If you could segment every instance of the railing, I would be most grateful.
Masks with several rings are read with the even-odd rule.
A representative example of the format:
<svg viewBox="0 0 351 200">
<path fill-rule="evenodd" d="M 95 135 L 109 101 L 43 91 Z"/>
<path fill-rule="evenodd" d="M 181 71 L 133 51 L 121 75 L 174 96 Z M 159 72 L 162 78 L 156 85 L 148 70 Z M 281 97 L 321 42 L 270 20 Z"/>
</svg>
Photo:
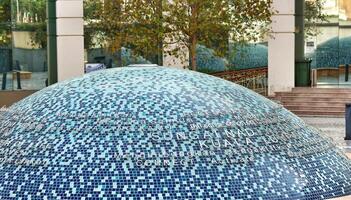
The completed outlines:
<svg viewBox="0 0 351 200">
<path fill-rule="evenodd" d="M 311 74 L 312 86 L 323 85 L 328 85 L 332 86 L 339 85 L 351 85 L 350 77 L 351 77 L 350 69 L 351 65 L 347 64 L 348 65 L 339 65 L 339 67 L 329 67 L 313 69 L 311 70 Z"/>
<path fill-rule="evenodd" d="M 239 70 L 235 70 L 216 73 L 212 73 L 211 75 L 233 82 L 248 88 L 262 95 L 267 96 L 268 94 L 268 80 L 267 82 L 268 74 L 268 67 L 264 67 L 260 68 L 251 69 Z"/>
</svg>

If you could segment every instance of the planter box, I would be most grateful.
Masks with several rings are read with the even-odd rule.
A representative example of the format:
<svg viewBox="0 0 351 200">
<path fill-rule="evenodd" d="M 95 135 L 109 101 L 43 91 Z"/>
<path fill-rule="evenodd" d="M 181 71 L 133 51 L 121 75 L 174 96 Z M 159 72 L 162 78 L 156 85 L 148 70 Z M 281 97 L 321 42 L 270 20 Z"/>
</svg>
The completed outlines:
<svg viewBox="0 0 351 200">
<path fill-rule="evenodd" d="M 20 73 L 20 79 L 31 79 L 32 75 L 32 72 L 22 71 Z M 14 80 L 17 79 L 17 72 L 13 72 L 13 78 Z"/>
</svg>

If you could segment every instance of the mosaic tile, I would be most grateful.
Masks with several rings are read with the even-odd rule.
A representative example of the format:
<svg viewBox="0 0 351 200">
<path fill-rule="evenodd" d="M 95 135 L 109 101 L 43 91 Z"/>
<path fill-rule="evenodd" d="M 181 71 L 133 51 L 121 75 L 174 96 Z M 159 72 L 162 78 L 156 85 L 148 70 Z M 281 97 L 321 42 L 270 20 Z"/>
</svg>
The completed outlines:
<svg viewBox="0 0 351 200">
<path fill-rule="evenodd" d="M 325 136 L 279 105 L 245 88 L 218 78 L 191 71 L 159 67 L 125 67 L 94 72 L 79 78 L 59 83 L 44 89 L 17 103 L 8 109 L 0 111 L 0 199 L 180 199 L 325 199 L 351 194 L 351 164 L 349 159 Z"/>
</svg>

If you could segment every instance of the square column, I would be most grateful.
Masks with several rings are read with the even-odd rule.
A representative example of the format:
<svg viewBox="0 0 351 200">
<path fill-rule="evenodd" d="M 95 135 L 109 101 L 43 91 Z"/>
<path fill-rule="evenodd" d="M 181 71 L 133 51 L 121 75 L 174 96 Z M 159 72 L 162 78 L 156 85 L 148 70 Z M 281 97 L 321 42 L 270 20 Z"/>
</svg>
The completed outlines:
<svg viewBox="0 0 351 200">
<path fill-rule="evenodd" d="M 84 31 L 83 8 L 83 0 L 56 0 L 56 20 L 57 42 L 57 79 L 59 82 L 64 80 L 69 79 L 80 76 L 84 74 Z"/>
<path fill-rule="evenodd" d="M 268 41 L 268 93 L 271 97 L 277 92 L 290 91 L 295 85 L 295 0 L 273 0 L 273 9 L 278 12 L 272 16 L 272 29 L 271 36 Z"/>
</svg>

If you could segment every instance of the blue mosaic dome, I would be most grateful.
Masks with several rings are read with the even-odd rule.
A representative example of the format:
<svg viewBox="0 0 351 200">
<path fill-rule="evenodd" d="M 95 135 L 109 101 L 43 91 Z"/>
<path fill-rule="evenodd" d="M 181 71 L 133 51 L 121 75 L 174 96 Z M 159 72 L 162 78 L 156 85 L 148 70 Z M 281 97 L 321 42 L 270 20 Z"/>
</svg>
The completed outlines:
<svg viewBox="0 0 351 200">
<path fill-rule="evenodd" d="M 0 199 L 258 199 L 323 199 L 351 194 L 351 163 L 334 145 L 331 141 L 288 111 L 267 99 L 235 84 L 210 76 L 195 72 L 159 67 L 128 67 L 95 72 L 76 79 L 56 84 L 38 92 L 7 109 L 1 109 L 0 142 Z"/>
</svg>

